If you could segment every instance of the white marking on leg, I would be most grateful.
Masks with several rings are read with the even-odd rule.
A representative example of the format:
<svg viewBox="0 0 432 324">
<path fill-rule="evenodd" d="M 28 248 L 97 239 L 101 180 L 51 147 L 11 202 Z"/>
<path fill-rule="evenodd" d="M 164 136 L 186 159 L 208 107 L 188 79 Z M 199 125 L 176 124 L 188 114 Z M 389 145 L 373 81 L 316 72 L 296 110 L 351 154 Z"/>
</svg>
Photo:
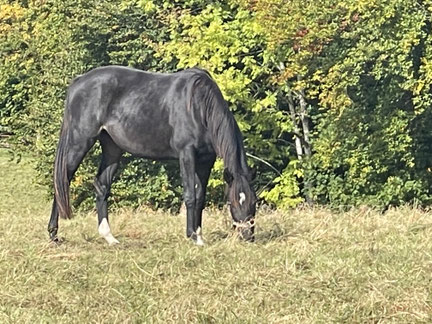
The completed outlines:
<svg viewBox="0 0 432 324">
<path fill-rule="evenodd" d="M 109 245 L 118 244 L 119 244 L 119 241 L 113 236 L 111 232 L 110 227 L 106 218 L 103 218 L 103 219 L 99 226 L 98 230 L 100 235 L 105 238 Z"/>
<path fill-rule="evenodd" d="M 201 246 L 205 245 L 204 244 L 204 240 L 203 240 L 201 227 L 198 227 L 196 234 L 197 234 L 196 245 Z"/>
</svg>

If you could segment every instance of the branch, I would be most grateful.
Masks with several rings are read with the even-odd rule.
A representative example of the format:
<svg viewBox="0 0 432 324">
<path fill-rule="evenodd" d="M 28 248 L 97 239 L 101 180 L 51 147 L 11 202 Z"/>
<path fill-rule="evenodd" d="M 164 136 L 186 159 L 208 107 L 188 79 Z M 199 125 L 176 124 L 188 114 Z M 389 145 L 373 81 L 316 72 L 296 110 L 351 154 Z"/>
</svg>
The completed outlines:
<svg viewBox="0 0 432 324">
<path fill-rule="evenodd" d="M 249 153 L 246 153 L 246 155 L 259 161 L 265 164 L 271 168 L 273 170 L 279 175 L 281 176 L 282 175 L 280 171 L 279 173 L 279 170 L 278 170 L 268 162 L 256 156 Z"/>
</svg>

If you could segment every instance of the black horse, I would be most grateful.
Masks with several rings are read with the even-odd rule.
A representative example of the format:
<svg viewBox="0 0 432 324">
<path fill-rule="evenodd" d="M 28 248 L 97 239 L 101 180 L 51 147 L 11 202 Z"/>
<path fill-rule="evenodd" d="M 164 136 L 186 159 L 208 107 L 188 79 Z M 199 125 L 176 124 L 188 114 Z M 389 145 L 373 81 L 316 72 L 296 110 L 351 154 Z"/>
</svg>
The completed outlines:
<svg viewBox="0 0 432 324">
<path fill-rule="evenodd" d="M 206 188 L 211 170 L 217 155 L 224 160 L 224 178 L 228 185 L 227 193 L 233 220 L 244 240 L 253 240 L 256 196 L 251 186 L 251 173 L 247 165 L 241 132 L 217 85 L 206 71 L 194 68 L 171 74 L 155 73 L 117 66 L 108 66 L 95 69 L 75 79 L 68 89 L 63 122 L 54 165 L 54 200 L 48 230 L 51 240 L 57 241 L 58 221 L 59 215 L 64 218 L 70 218 L 69 186 L 71 179 L 86 153 L 99 139 L 102 149 L 102 159 L 94 184 L 96 192 L 99 232 L 109 244 L 118 243 L 109 228 L 107 202 L 113 177 L 123 153 L 128 152 L 134 155 L 156 160 L 179 159 L 187 216 L 186 234 L 198 244 L 203 244 L 201 236 L 202 211 L 204 207 Z"/>
</svg>

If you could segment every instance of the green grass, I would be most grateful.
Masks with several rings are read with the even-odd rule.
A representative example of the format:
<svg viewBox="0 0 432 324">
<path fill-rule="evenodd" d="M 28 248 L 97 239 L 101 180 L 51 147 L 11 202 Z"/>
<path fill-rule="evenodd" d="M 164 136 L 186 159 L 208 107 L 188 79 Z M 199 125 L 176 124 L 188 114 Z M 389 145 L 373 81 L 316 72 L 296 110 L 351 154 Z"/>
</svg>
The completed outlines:
<svg viewBox="0 0 432 324">
<path fill-rule="evenodd" d="M 59 246 L 49 244 L 46 229 L 51 205 L 43 199 L 43 191 L 32 184 L 33 171 L 27 159 L 19 164 L 8 161 L 8 155 L 0 150 L 0 323 L 425 323 L 432 322 L 432 213 L 408 208 L 395 209 L 382 214 L 368 208 L 358 209 L 345 213 L 333 213 L 325 209 L 299 209 L 288 212 L 260 212 L 257 217 L 257 243 L 241 243 L 231 234 L 228 213 L 208 211 L 204 217 L 205 247 L 196 247 L 184 238 L 185 220 L 183 216 L 173 216 L 147 210 L 120 210 L 111 214 L 111 228 L 122 244 L 110 247 L 98 236 L 95 213 L 79 214 L 69 221 L 61 221 L 59 234 L 66 242 Z"/>
</svg>

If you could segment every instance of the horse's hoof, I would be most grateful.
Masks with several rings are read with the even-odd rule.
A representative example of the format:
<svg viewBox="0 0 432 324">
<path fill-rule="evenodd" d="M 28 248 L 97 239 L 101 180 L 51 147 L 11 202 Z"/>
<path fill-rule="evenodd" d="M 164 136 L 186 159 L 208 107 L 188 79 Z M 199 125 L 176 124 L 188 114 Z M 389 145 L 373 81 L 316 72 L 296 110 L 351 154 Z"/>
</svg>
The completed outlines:
<svg viewBox="0 0 432 324">
<path fill-rule="evenodd" d="M 190 238 L 193 244 L 197 246 L 204 246 L 205 244 L 203 240 L 201 239 Z"/>
<path fill-rule="evenodd" d="M 205 244 L 203 240 L 201 239 L 196 239 L 198 240 L 194 241 L 195 245 L 200 246 L 204 246 Z"/>
<path fill-rule="evenodd" d="M 108 242 L 109 246 L 117 245 L 121 243 L 116 239 L 114 237 L 114 239 Z"/>
<path fill-rule="evenodd" d="M 204 246 L 205 244 L 201 232 L 202 234 L 201 228 L 198 228 L 196 233 L 193 233 L 190 238 L 191 238 L 195 245 L 200 246 Z"/>
<path fill-rule="evenodd" d="M 48 228 L 48 233 L 51 241 L 55 241 L 58 240 L 57 234 L 58 232 L 58 228 Z"/>
<path fill-rule="evenodd" d="M 116 245 L 121 243 L 111 234 L 108 235 L 104 237 L 107 242 L 109 246 L 111 246 Z"/>
<path fill-rule="evenodd" d="M 58 246 L 59 245 L 63 243 L 63 240 L 56 236 L 55 237 L 51 237 L 50 240 L 51 243 Z"/>
</svg>

